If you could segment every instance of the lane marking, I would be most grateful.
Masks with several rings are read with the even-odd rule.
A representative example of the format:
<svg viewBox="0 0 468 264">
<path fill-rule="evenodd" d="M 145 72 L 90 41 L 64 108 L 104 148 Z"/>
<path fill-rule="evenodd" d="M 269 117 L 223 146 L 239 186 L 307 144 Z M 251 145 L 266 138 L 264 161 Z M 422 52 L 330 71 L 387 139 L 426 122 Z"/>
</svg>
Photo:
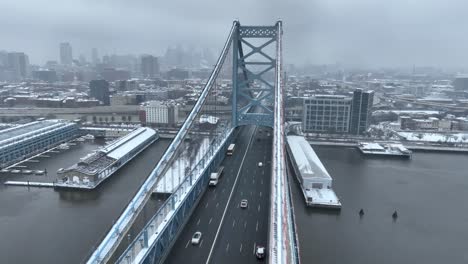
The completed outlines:
<svg viewBox="0 0 468 264">
<path fill-rule="evenodd" d="M 257 219 L 256 226 L 256 232 L 258 232 L 258 221 Z"/>
<path fill-rule="evenodd" d="M 217 209 L 219 205 L 219 201 L 216 205 L 216 207 Z"/>
<path fill-rule="evenodd" d="M 240 247 L 240 252 L 242 252 L 242 248 L 243 246 L 241 242 Z"/>
<path fill-rule="evenodd" d="M 247 222 L 247 220 L 244 224 L 244 230 L 246 228 Z"/>
<path fill-rule="evenodd" d="M 208 206 L 208 201 L 205 206 L 206 209 Z"/>
<path fill-rule="evenodd" d="M 212 220 L 212 216 L 209 221 L 209 224 L 211 224 Z"/>
<path fill-rule="evenodd" d="M 255 255 L 256 245 L 256 241 L 254 244 L 253 251 L 254 256 Z"/>
<path fill-rule="evenodd" d="M 229 204 L 232 198 L 232 196 L 242 168 L 250 146 L 252 142 L 252 140 L 256 132 L 257 129 L 256 126 L 253 132 L 250 137 L 250 139 L 243 157 L 237 174 L 227 202 L 224 211 L 219 225 L 208 256 L 207 259 L 206 264 L 209 264 L 216 242 L 226 214 L 228 207 Z"/>
<path fill-rule="evenodd" d="M 204 240 L 202 239 L 200 243 L 200 246 L 199 247 L 201 248 Z"/>
<path fill-rule="evenodd" d="M 262 192 L 260 192 L 259 196 L 262 197 Z"/>
<path fill-rule="evenodd" d="M 230 251 L 229 250 L 229 242 L 226 247 L 226 252 Z"/>
<path fill-rule="evenodd" d="M 236 222 L 234 218 L 232 226 L 234 227 L 235 226 L 235 222 Z"/>
<path fill-rule="evenodd" d="M 199 220 L 197 222 L 197 226 L 198 226 L 200 222 L 200 217 Z"/>
<path fill-rule="evenodd" d="M 252 191 L 250 192 L 251 196 L 253 196 L 253 192 Z"/>
<path fill-rule="evenodd" d="M 253 184 L 255 184 L 255 179 L 253 179 Z"/>
<path fill-rule="evenodd" d="M 263 179 L 261 179 L 261 185 L 263 185 Z"/>
<path fill-rule="evenodd" d="M 190 239 L 189 239 L 185 247 L 186 248 L 187 248 L 190 242 Z"/>
<path fill-rule="evenodd" d="M 258 205 L 258 212 L 260 212 L 260 205 Z"/>
</svg>

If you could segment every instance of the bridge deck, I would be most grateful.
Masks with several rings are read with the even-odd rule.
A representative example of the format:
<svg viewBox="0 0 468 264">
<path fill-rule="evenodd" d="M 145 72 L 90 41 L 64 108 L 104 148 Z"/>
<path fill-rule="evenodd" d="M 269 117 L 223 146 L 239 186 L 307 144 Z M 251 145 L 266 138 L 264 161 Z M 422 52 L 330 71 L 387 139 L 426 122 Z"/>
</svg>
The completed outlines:
<svg viewBox="0 0 468 264">
<path fill-rule="evenodd" d="M 206 263 L 211 250 L 210 263 L 257 263 L 253 252 L 255 245 L 267 246 L 268 230 L 269 191 L 271 173 L 271 129 L 259 128 L 254 131 L 254 127 L 243 127 L 236 143 L 236 149 L 232 157 L 227 157 L 223 162 L 224 174 L 217 186 L 209 188 L 202 198 L 194 213 L 176 241 L 165 263 Z M 199 245 L 191 245 L 190 240 L 196 230 L 202 232 L 202 239 Z M 241 199 L 248 199 L 248 209 L 238 208 Z M 264 163 L 264 167 L 257 167 L 260 161 Z M 248 148 L 250 139 L 253 140 Z M 268 130 L 270 136 L 266 136 Z M 232 197 L 229 199 L 232 191 Z"/>
</svg>

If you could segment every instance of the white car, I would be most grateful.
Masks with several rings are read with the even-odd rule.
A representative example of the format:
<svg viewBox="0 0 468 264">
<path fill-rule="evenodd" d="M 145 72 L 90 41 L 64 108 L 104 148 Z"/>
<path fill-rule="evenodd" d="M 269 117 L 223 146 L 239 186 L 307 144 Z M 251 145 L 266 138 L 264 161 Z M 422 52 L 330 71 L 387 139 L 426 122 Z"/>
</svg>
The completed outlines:
<svg viewBox="0 0 468 264">
<path fill-rule="evenodd" d="M 196 231 L 192 237 L 191 243 L 194 245 L 195 245 L 199 244 L 201 239 L 202 233 L 199 231 L 197 231 L 197 233 Z"/>
<path fill-rule="evenodd" d="M 243 208 L 247 208 L 248 206 L 248 201 L 246 199 L 242 199 L 244 200 L 241 200 L 240 207 Z"/>
<path fill-rule="evenodd" d="M 257 259 L 263 259 L 265 256 L 265 247 L 261 246 L 257 246 L 256 249 L 255 256 L 256 254 Z"/>
<path fill-rule="evenodd" d="M 262 167 L 263 165 L 262 161 L 261 163 L 260 161 L 258 164 L 258 167 Z"/>
</svg>

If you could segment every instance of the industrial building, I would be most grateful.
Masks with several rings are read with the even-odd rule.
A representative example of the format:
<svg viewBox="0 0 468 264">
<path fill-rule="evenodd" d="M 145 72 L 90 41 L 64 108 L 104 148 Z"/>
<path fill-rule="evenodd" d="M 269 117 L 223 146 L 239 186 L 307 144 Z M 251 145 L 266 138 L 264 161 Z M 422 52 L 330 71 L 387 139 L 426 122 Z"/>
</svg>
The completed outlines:
<svg viewBox="0 0 468 264">
<path fill-rule="evenodd" d="M 287 136 L 287 150 L 288 156 L 300 185 L 307 205 L 315 207 L 320 207 L 341 208 L 341 204 L 340 201 L 332 189 L 332 179 L 331 177 L 310 145 L 303 136 Z"/>
<path fill-rule="evenodd" d="M 152 124 L 157 124 L 161 125 L 162 124 L 172 126 L 178 123 L 178 119 L 179 111 L 179 107 L 177 104 L 160 101 L 150 101 L 145 104 L 142 108 L 142 113 L 141 118 L 143 123 Z"/>
<path fill-rule="evenodd" d="M 41 120 L 5 129 L 0 131 L 0 167 L 3 168 L 8 166 L 14 163 L 44 151 L 59 144 L 67 141 L 77 136 L 78 132 L 78 124 L 61 120 Z"/>
<path fill-rule="evenodd" d="M 158 134 L 152 128 L 140 127 L 123 137 L 94 152 L 90 153 L 84 157 L 77 163 L 66 169 L 60 169 L 57 171 L 58 181 L 55 186 L 59 187 L 85 189 L 93 189 L 132 159 L 152 143 L 158 139 Z"/>
</svg>

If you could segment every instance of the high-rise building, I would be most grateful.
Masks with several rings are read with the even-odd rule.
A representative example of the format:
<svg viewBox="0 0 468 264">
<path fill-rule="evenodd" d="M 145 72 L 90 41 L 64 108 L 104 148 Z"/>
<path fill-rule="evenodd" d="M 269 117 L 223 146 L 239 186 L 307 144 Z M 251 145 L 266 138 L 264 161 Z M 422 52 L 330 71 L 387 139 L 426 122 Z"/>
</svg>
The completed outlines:
<svg viewBox="0 0 468 264">
<path fill-rule="evenodd" d="M 29 59 L 27 55 L 25 53 L 21 52 L 10 52 L 12 53 L 8 53 L 8 68 L 12 70 L 13 71 L 15 75 L 15 79 L 23 79 L 29 76 Z"/>
<path fill-rule="evenodd" d="M 458 75 L 455 79 L 453 83 L 455 90 L 461 90 L 468 91 L 468 75 Z"/>
<path fill-rule="evenodd" d="M 336 95 L 317 95 L 309 98 L 304 98 L 304 105 L 303 122 L 302 127 L 304 132 L 321 133 L 349 133 L 350 112 L 352 99 L 348 97 Z"/>
<path fill-rule="evenodd" d="M 100 63 L 100 61 L 97 48 L 93 48 L 92 51 L 92 61 L 93 65 L 96 65 Z"/>
<path fill-rule="evenodd" d="M 90 89 L 90 91 L 89 96 L 94 98 L 100 101 L 105 105 L 110 105 L 110 100 L 109 83 L 105 80 L 92 80 L 89 85 Z"/>
<path fill-rule="evenodd" d="M 72 47 L 71 47 L 70 43 L 66 42 L 64 43 L 60 43 L 60 60 L 61 64 L 66 65 L 71 65 L 73 61 Z"/>
<path fill-rule="evenodd" d="M 160 68 L 158 58 L 151 55 L 143 55 L 141 58 L 141 73 L 144 78 L 153 78 L 159 75 Z"/>
<path fill-rule="evenodd" d="M 358 135 L 362 134 L 366 131 L 370 124 L 371 110 L 373 103 L 374 91 L 364 91 L 361 89 L 356 89 L 353 94 L 351 109 L 351 114 L 350 127 L 349 132 L 352 134 Z"/>
</svg>

